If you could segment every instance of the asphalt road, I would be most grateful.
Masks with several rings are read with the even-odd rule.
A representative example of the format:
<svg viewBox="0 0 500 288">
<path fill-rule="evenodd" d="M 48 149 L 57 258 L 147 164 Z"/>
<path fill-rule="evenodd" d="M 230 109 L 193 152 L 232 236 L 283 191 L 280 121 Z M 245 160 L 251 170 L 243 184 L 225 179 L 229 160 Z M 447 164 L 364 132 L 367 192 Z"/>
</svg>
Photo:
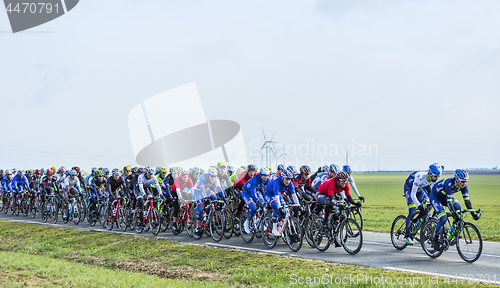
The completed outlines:
<svg viewBox="0 0 500 288">
<path fill-rule="evenodd" d="M 389 270 L 423 274 L 445 278 L 458 279 L 459 284 L 462 280 L 500 285 L 500 243 L 494 242 L 484 242 L 482 255 L 476 262 L 471 264 L 462 260 L 456 250 L 455 245 L 436 259 L 432 259 L 426 255 L 418 243 L 401 251 L 396 250 L 391 243 L 390 234 L 363 231 L 363 245 L 361 251 L 356 255 L 349 255 L 342 247 L 338 248 L 330 247 L 326 252 L 321 252 L 309 246 L 305 240 L 300 251 L 296 253 L 290 251 L 286 244 L 281 239 L 274 249 L 268 249 L 260 239 L 256 239 L 250 244 L 244 243 L 241 237 L 223 238 L 222 242 L 216 243 L 210 237 L 204 236 L 199 240 L 190 237 L 184 232 L 179 235 L 174 235 L 169 231 L 155 236 L 150 232 L 138 234 L 133 231 L 122 232 L 115 227 L 111 233 L 130 235 L 139 235 L 143 237 L 149 237 L 209 246 L 231 248 L 253 252 L 260 252 L 281 255 L 287 255 L 300 258 L 345 264 L 352 264 Z M 36 218 L 7 215 L 1 212 L 0 219 L 31 224 L 37 224 L 91 231 L 96 231 L 110 233 L 97 223 L 95 227 L 91 227 L 86 220 L 78 225 L 71 223 L 63 224 L 61 220 L 58 224 L 48 223 L 43 223 L 38 214 Z"/>
</svg>

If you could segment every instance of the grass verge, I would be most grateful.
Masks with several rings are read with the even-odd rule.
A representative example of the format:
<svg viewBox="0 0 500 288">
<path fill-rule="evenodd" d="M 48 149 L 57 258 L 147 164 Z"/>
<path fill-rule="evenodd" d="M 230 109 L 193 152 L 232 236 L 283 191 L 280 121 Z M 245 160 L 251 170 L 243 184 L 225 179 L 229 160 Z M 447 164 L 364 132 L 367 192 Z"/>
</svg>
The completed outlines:
<svg viewBox="0 0 500 288">
<path fill-rule="evenodd" d="M 397 285 L 398 279 L 415 283 L 414 287 L 444 287 L 454 284 L 445 284 L 441 278 L 436 286 L 428 276 L 387 271 L 351 265 L 343 265 L 278 256 L 220 249 L 169 241 L 116 234 L 110 234 L 11 222 L 0 220 L 0 255 L 4 256 L 0 262 L 1 278 L 9 281 L 0 283 L 25 284 L 19 279 L 26 279 L 25 282 L 37 286 L 68 286 L 81 287 L 96 286 L 94 280 L 103 281 L 101 286 L 126 287 L 136 287 L 165 280 L 165 286 L 195 286 L 202 282 L 204 286 L 243 286 L 266 287 L 289 287 L 302 279 L 306 285 L 309 277 L 322 277 L 317 279 L 310 278 L 308 282 L 318 284 L 309 286 L 316 287 L 347 286 L 354 287 L 366 287 L 374 285 L 363 281 L 332 285 L 337 279 L 341 281 L 360 274 L 380 279 L 391 279 L 392 285 L 380 285 L 380 287 Z M 149 275 L 144 285 L 135 280 L 137 275 L 141 276 Z M 125 282 L 114 282 L 118 272 L 124 275 Z M 472 284 L 476 287 L 487 287 L 482 284 Z M 180 282 L 168 282 L 169 278 Z"/>
</svg>

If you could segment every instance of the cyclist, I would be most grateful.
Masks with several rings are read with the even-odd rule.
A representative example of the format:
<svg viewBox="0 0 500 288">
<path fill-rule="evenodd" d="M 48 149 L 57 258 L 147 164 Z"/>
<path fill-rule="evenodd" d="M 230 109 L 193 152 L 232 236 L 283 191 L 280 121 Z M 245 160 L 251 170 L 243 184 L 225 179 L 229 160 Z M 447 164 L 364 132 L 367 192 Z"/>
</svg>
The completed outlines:
<svg viewBox="0 0 500 288">
<path fill-rule="evenodd" d="M 209 198 L 214 202 L 217 198 L 215 190 L 219 190 L 219 195 L 224 195 L 223 191 L 221 187 L 220 182 L 217 176 L 218 174 L 217 170 L 213 167 L 208 168 L 208 172 L 201 175 L 194 186 L 194 193 L 197 205 L 198 211 L 196 215 L 196 218 L 198 222 L 196 233 L 201 233 L 201 224 L 202 216 L 204 209 L 204 199 Z"/>
<path fill-rule="evenodd" d="M 283 164 L 279 164 L 277 167 L 277 172 L 270 175 L 269 177 L 269 181 L 275 180 L 276 179 L 280 177 L 281 175 L 282 177 L 282 173 L 285 168 Z"/>
<path fill-rule="evenodd" d="M 246 167 L 240 167 L 235 170 L 235 171 L 230 177 L 231 182 L 234 187 L 236 181 L 237 181 L 240 174 L 244 171 Z"/>
<path fill-rule="evenodd" d="M 436 232 L 432 240 L 432 244 L 435 251 L 440 250 L 440 248 L 438 240 L 443 226 L 447 220 L 447 215 L 442 205 L 447 205 L 450 209 L 450 211 L 461 211 L 461 206 L 457 199 L 452 195 L 460 191 L 467 209 L 472 209 L 472 204 L 469 198 L 469 192 L 467 184 L 469 176 L 468 172 L 462 169 L 456 169 L 453 177 L 441 180 L 434 184 L 429 197 L 432 205 L 439 219 L 438 223 L 436 226 Z M 472 217 L 477 221 L 480 217 L 475 212 L 471 212 Z"/>
<path fill-rule="evenodd" d="M 118 197 L 123 197 L 127 191 L 125 184 L 125 182 L 121 176 L 120 175 L 120 171 L 117 169 L 112 171 L 112 177 L 109 177 L 106 181 L 106 189 L 108 193 L 109 197 L 109 202 L 108 200 L 109 205 L 111 205 L 117 196 Z M 117 194 L 119 193 L 120 195 Z"/>
<path fill-rule="evenodd" d="M 229 177 L 230 177 L 234 174 L 235 170 L 234 166 L 228 165 L 227 168 L 227 172 Z"/>
<path fill-rule="evenodd" d="M 40 200 L 43 209 L 45 209 L 45 204 L 44 206 L 46 196 L 50 195 L 58 191 L 57 178 L 54 174 L 53 170 L 49 169 L 46 170 L 46 175 L 41 179 L 41 183 L 40 184 L 42 196 Z"/>
<path fill-rule="evenodd" d="M 199 167 L 195 167 L 190 170 L 189 176 L 192 182 L 192 183 L 196 183 L 196 182 L 201 174 L 201 169 Z"/>
<path fill-rule="evenodd" d="M 431 190 L 431 186 L 438 180 L 443 170 L 441 166 L 436 163 L 430 165 L 428 171 L 424 172 L 419 172 L 417 171 L 410 174 L 405 183 L 404 188 L 404 195 L 406 199 L 408 207 L 408 215 L 406 219 L 406 225 L 405 242 L 409 245 L 413 245 L 413 242 L 410 237 L 410 226 L 416 214 L 417 208 L 422 214 L 425 211 L 424 202 L 429 199 L 428 194 Z M 425 215 L 420 215 L 415 219 L 415 223 L 419 219 Z"/>
<path fill-rule="evenodd" d="M 244 184 L 254 176 L 257 171 L 257 166 L 253 164 L 249 164 L 246 168 L 248 169 L 243 171 L 242 171 L 235 182 L 233 191 L 235 196 L 239 198 L 240 202 L 237 208 L 234 212 L 235 217 L 236 215 L 237 217 L 245 204 L 241 194 Z"/>
<path fill-rule="evenodd" d="M 315 197 L 319 204 L 325 205 L 325 213 L 323 223 L 324 228 L 328 228 L 328 222 L 330 213 L 333 212 L 334 220 L 338 220 L 338 209 L 333 197 L 337 194 L 341 194 L 342 198 L 346 200 L 357 207 L 361 207 L 361 202 L 355 202 L 353 198 L 351 197 L 348 182 L 349 174 L 344 171 L 339 171 L 336 176 L 322 183 L 318 188 L 318 192 Z M 338 247 L 338 244 L 335 245 Z"/>
<path fill-rule="evenodd" d="M 260 168 L 259 173 L 254 177 L 253 177 L 245 183 L 242 193 L 242 197 L 249 208 L 249 211 L 243 226 L 246 234 L 250 233 L 249 225 L 249 221 L 254 214 L 257 210 L 257 206 L 254 202 L 266 203 L 259 191 L 263 191 L 268 183 L 269 174 L 269 170 L 266 168 Z"/>
<path fill-rule="evenodd" d="M 225 195 L 233 195 L 233 185 L 227 173 L 226 172 L 226 166 L 225 162 L 218 162 L 217 164 L 218 178 L 221 184 L 222 189 L 225 191 Z"/>
<path fill-rule="evenodd" d="M 64 213 L 63 215 L 63 219 L 67 217 L 68 213 L 68 210 L 69 194 L 77 196 L 81 193 L 80 181 L 77 177 L 77 171 L 73 169 L 69 171 L 70 176 L 65 178 L 65 179 L 62 185 L 63 190 L 63 195 L 65 203 Z"/>
<path fill-rule="evenodd" d="M 311 185 L 317 190 L 321 184 L 330 179 L 334 178 L 337 174 L 339 170 L 339 167 L 335 164 L 331 164 L 330 166 L 326 165 L 323 166 L 321 170 L 324 172 L 322 172 L 317 174 L 314 179 L 311 180 Z"/>
<path fill-rule="evenodd" d="M 154 171 L 152 167 L 147 167 L 144 169 L 144 174 L 139 174 L 137 178 L 137 183 L 135 186 L 134 192 L 136 197 L 139 211 L 139 215 L 141 215 L 140 220 L 141 225 L 144 225 L 144 218 L 142 212 L 144 208 L 144 202 L 143 197 L 145 196 L 152 197 L 152 189 L 151 184 L 155 184 L 156 189 L 159 195 L 162 195 L 162 190 L 158 182 L 157 178 L 153 176 Z M 139 171 L 140 173 L 142 168 L 140 168 Z"/>
<path fill-rule="evenodd" d="M 22 200 L 23 195 L 21 192 L 24 190 L 29 192 L 30 188 L 29 183 L 27 177 L 24 175 L 22 170 L 18 170 L 20 171 L 17 171 L 17 175 L 13 177 L 12 184 L 12 188 L 13 192 L 19 194 Z M 11 200 L 11 207 L 13 203 Z M 24 187 L 25 189 L 22 188 Z"/>
<path fill-rule="evenodd" d="M 107 179 L 110 177 L 110 172 L 108 168 L 103 168 L 102 170 L 104 173 L 104 178 Z"/>
<path fill-rule="evenodd" d="M 313 195 L 317 193 L 317 190 L 312 186 L 311 185 L 311 178 L 310 180 L 309 175 L 311 172 L 311 168 L 307 165 L 302 165 L 300 168 L 300 173 L 295 176 L 293 180 L 294 185 L 296 192 L 297 193 L 302 196 L 305 200 L 309 201 L 313 200 L 310 198 L 315 196 Z"/>
<path fill-rule="evenodd" d="M 11 197 L 13 188 L 12 187 L 12 183 L 13 179 L 11 170 L 8 170 L 8 168 L 5 172 L 6 175 L 3 177 L 2 182 L 2 188 L 5 199 L 8 193 Z M 4 209 L 6 209 L 5 207 Z"/>
<path fill-rule="evenodd" d="M 360 195 L 355 184 L 352 174 L 352 168 L 349 166 L 351 165 L 344 165 L 342 170 L 348 173 L 349 174 L 349 178 L 348 182 L 351 188 L 355 193 L 359 199 L 363 202 L 364 202 L 365 198 L 361 196 Z"/>
<path fill-rule="evenodd" d="M 132 171 L 131 173 L 131 168 L 128 166 L 124 166 L 123 170 L 123 174 L 121 174 L 121 177 L 126 181 L 127 178 L 130 174 L 131 176 Z"/>
<path fill-rule="evenodd" d="M 179 229 L 178 225 L 178 221 L 179 201 L 184 198 L 182 193 L 184 193 L 187 200 L 192 194 L 191 190 L 192 190 L 194 186 L 191 180 L 188 176 L 188 172 L 183 169 L 180 173 L 181 176 L 176 179 L 175 180 L 170 191 L 171 199 L 173 207 L 172 230 L 177 230 Z"/>
<path fill-rule="evenodd" d="M 105 190 L 106 181 L 103 176 L 103 171 L 101 170 L 96 170 L 95 173 L 96 176 L 92 178 L 89 184 L 89 192 L 91 203 L 92 221 L 95 221 L 95 217 L 97 210 L 97 198 L 101 198 L 105 196 L 101 193 Z"/>
<path fill-rule="evenodd" d="M 280 214 L 284 214 L 284 210 L 282 209 L 285 204 L 284 200 L 281 195 L 281 192 L 287 190 L 291 191 L 292 197 L 294 204 L 299 204 L 297 196 L 295 193 L 292 180 L 293 176 L 289 170 L 284 169 L 281 173 L 281 176 L 274 180 L 270 180 L 266 188 L 264 195 L 265 200 L 269 206 L 273 207 L 272 222 L 273 222 L 272 233 L 275 236 L 279 236 L 282 234 L 278 230 L 278 218 Z"/>
<path fill-rule="evenodd" d="M 62 166 L 55 172 L 56 174 L 57 180 L 58 188 L 62 188 L 62 185 L 67 175 L 65 174 L 66 170 L 64 166 Z"/>
</svg>

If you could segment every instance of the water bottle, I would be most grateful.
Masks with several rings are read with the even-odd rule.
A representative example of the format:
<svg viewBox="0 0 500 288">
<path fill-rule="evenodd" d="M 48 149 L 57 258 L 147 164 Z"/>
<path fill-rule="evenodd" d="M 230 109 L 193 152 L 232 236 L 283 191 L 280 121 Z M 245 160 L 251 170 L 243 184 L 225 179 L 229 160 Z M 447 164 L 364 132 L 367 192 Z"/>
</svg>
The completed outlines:
<svg viewBox="0 0 500 288">
<path fill-rule="evenodd" d="M 415 224 L 415 230 L 418 230 L 420 228 L 422 221 L 420 218 Z"/>
</svg>

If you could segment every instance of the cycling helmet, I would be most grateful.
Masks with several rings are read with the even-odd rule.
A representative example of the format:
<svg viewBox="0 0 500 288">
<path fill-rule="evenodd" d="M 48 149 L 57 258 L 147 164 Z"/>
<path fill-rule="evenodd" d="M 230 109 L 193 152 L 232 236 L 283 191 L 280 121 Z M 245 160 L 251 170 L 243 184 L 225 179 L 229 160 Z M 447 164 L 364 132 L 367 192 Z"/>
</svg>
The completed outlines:
<svg viewBox="0 0 500 288">
<path fill-rule="evenodd" d="M 462 169 L 456 169 L 455 172 L 454 176 L 459 180 L 468 180 L 469 176 L 468 172 Z"/>
<path fill-rule="evenodd" d="M 311 168 L 307 165 L 303 165 L 300 167 L 300 171 L 305 174 L 310 174 L 311 172 Z"/>
<path fill-rule="evenodd" d="M 92 170 L 90 171 L 94 172 L 98 170 L 97 167 L 92 167 Z"/>
<path fill-rule="evenodd" d="M 54 167 L 49 168 L 55 173 L 56 173 L 57 169 Z"/>
<path fill-rule="evenodd" d="M 208 170 L 208 174 L 211 176 L 217 176 L 218 174 L 217 170 L 213 167 L 210 167 Z"/>
<path fill-rule="evenodd" d="M 126 172 L 130 172 L 131 170 L 132 169 L 128 166 L 126 166 L 122 169 Z"/>
<path fill-rule="evenodd" d="M 22 170 L 18 170 L 20 171 L 17 171 L 18 176 L 19 175 L 23 175 L 23 171 Z"/>
<path fill-rule="evenodd" d="M 183 170 L 181 172 L 181 177 L 185 177 L 189 175 L 189 173 L 187 171 Z"/>
<path fill-rule="evenodd" d="M 167 173 L 168 172 L 166 168 L 167 167 L 160 167 L 160 173 Z"/>
<path fill-rule="evenodd" d="M 249 164 L 247 167 L 247 170 L 250 171 L 257 171 L 257 166 L 253 164 Z"/>
<path fill-rule="evenodd" d="M 259 174 L 267 176 L 269 176 L 269 170 L 266 168 L 260 168 L 259 170 Z"/>
<path fill-rule="evenodd" d="M 144 173 L 145 172 L 145 168 L 141 167 L 139 168 L 138 169 L 139 174 L 140 173 Z"/>
<path fill-rule="evenodd" d="M 297 172 L 297 170 L 295 166 L 291 165 L 286 168 L 286 169 L 292 173 L 292 174 L 296 174 Z"/>
<path fill-rule="evenodd" d="M 278 172 L 284 170 L 285 168 L 283 164 L 279 164 L 277 167 L 277 170 Z"/>
<path fill-rule="evenodd" d="M 69 171 L 69 174 L 72 176 L 76 176 L 77 175 L 77 171 L 73 169 Z"/>
<path fill-rule="evenodd" d="M 51 169 L 47 169 L 46 172 L 47 175 L 53 175 L 54 173 L 55 172 Z"/>
<path fill-rule="evenodd" d="M 174 174 L 172 173 L 178 173 L 177 167 L 172 167 L 169 169 L 170 173 Z"/>
<path fill-rule="evenodd" d="M 224 168 L 226 168 L 226 166 L 225 162 L 218 162 L 217 165 L 218 170 L 219 169 Z"/>
<path fill-rule="evenodd" d="M 285 178 L 291 178 L 289 179 L 293 178 L 293 174 L 288 170 L 286 169 L 282 171 L 282 177 Z"/>
<path fill-rule="evenodd" d="M 339 173 L 338 171 L 337 178 L 339 180 L 346 180 L 351 176 L 345 171 L 340 171 Z"/>
<path fill-rule="evenodd" d="M 227 165 L 227 171 L 230 173 L 234 173 L 235 169 L 234 166 L 229 165 L 228 167 Z"/>
<path fill-rule="evenodd" d="M 64 166 L 61 166 L 57 171 L 57 173 L 63 172 L 63 174 L 66 170 Z"/>
<path fill-rule="evenodd" d="M 325 165 L 321 167 L 321 171 L 319 172 L 328 172 L 329 170 L 329 166 L 327 165 Z"/>
<path fill-rule="evenodd" d="M 160 172 L 161 167 L 157 166 L 155 169 L 155 174 L 159 174 Z"/>
<path fill-rule="evenodd" d="M 116 170 L 113 170 L 112 173 L 113 176 L 120 176 L 120 172 L 117 168 Z"/>
<path fill-rule="evenodd" d="M 442 169 L 440 165 L 436 163 L 429 165 L 429 167 L 428 172 L 434 176 L 440 176 L 442 172 Z"/>
<path fill-rule="evenodd" d="M 268 171 L 269 169 L 269 174 L 272 174 L 273 173 L 271 167 L 267 167 Z"/>
<path fill-rule="evenodd" d="M 138 173 L 138 168 L 137 167 L 133 167 L 131 170 L 132 173 Z"/>
<path fill-rule="evenodd" d="M 12 175 L 12 174 L 11 170 L 6 170 L 5 173 L 7 175 Z"/>
<path fill-rule="evenodd" d="M 352 169 L 350 165 L 344 165 L 342 168 L 343 171 L 350 173 L 352 172 Z"/>
<path fill-rule="evenodd" d="M 35 174 L 40 174 L 43 172 L 39 169 L 36 169 L 35 172 Z M 2 172 L 3 172 L 3 171 L 2 170 Z"/>
<path fill-rule="evenodd" d="M 81 170 L 78 166 L 74 166 L 72 169 L 77 171 L 78 172 L 82 171 Z"/>
<path fill-rule="evenodd" d="M 329 172 L 333 174 L 337 174 L 338 173 L 340 169 L 338 168 L 340 167 L 335 164 L 331 164 L 329 167 Z"/>
<path fill-rule="evenodd" d="M 103 170 L 102 170 L 104 174 L 109 174 L 110 172 L 108 168 L 103 168 Z"/>
<path fill-rule="evenodd" d="M 112 171 L 112 173 L 117 172 L 119 172 L 119 169 L 118 168 L 114 168 Z"/>
<path fill-rule="evenodd" d="M 197 173 L 202 174 L 202 170 L 198 167 L 194 167 L 193 169 L 193 173 Z"/>
<path fill-rule="evenodd" d="M 149 167 L 145 167 L 145 169 L 144 169 L 146 174 L 153 174 L 154 172 L 153 168 L 152 168 L 148 166 Z"/>
<path fill-rule="evenodd" d="M 97 175 L 95 176 L 99 177 L 104 175 L 103 171 L 101 170 L 97 170 L 96 173 Z"/>
</svg>

